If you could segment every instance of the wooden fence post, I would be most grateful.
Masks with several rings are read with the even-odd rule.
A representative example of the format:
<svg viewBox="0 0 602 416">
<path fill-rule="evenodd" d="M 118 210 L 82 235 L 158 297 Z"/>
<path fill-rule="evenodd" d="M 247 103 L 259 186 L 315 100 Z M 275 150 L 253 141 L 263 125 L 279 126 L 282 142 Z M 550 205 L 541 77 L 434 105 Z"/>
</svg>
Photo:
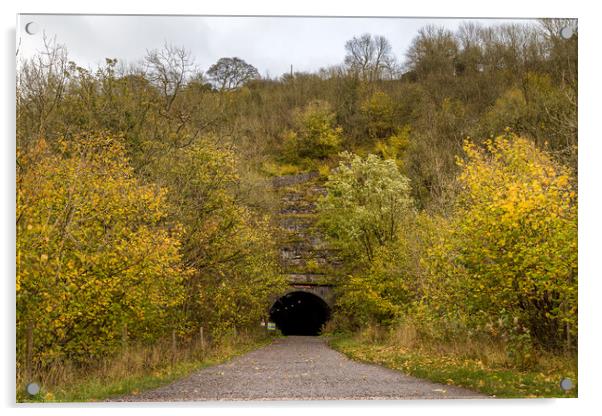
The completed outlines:
<svg viewBox="0 0 602 416">
<path fill-rule="evenodd" d="M 570 352 L 572 348 L 572 342 L 570 330 L 570 324 L 568 321 L 566 324 L 566 335 L 567 337 L 566 342 L 567 346 L 567 350 L 570 354 Z"/>
<path fill-rule="evenodd" d="M 176 362 L 177 346 L 176 331 L 174 328 L 172 331 L 172 362 L 174 363 Z"/>
<path fill-rule="evenodd" d="M 128 332 L 127 323 L 124 323 L 122 327 L 122 351 L 124 355 L 127 355 L 128 351 Z"/>
<path fill-rule="evenodd" d="M 204 329 L 202 325 L 200 328 L 200 339 L 201 347 L 202 351 L 206 350 L 205 349 Z"/>
<path fill-rule="evenodd" d="M 25 365 L 26 369 L 26 383 L 30 383 L 32 381 L 33 371 L 33 340 L 34 326 L 33 321 L 28 324 L 26 331 L 26 361 Z"/>
<path fill-rule="evenodd" d="M 570 324 L 567 318 L 567 320 L 565 324 L 566 337 L 565 342 L 565 353 L 566 355 L 570 354 L 571 348 L 571 343 Z M 562 309 L 564 313 L 565 316 L 567 316 L 568 307 L 566 305 L 566 300 L 562 305 Z"/>
</svg>

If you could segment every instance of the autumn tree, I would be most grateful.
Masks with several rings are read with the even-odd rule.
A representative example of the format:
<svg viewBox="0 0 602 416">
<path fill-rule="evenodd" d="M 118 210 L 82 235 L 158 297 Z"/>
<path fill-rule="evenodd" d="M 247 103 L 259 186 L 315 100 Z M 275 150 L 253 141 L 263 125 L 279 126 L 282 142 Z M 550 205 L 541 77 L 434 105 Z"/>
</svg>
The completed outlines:
<svg viewBox="0 0 602 416">
<path fill-rule="evenodd" d="M 461 172 L 458 179 L 462 189 L 457 201 L 457 208 L 447 234 L 443 231 L 441 244 L 433 248 L 431 260 L 434 288 L 431 294 L 433 306 L 438 305 L 452 316 L 459 314 L 483 326 L 502 313 L 510 314 L 520 325 L 521 331 L 534 341 L 547 348 L 556 348 L 562 345 L 572 346 L 577 328 L 577 204 L 574 179 L 569 169 L 554 161 L 547 152 L 540 150 L 530 141 L 519 137 L 503 136 L 486 142 L 484 149 L 470 142 L 465 143 L 466 158 L 460 161 Z"/>
<path fill-rule="evenodd" d="M 91 134 L 72 140 L 60 139 L 61 154 L 52 153 L 42 139 L 29 151 L 18 154 L 19 169 L 17 181 L 17 332 L 20 340 L 24 340 L 25 331 L 30 330 L 35 334 L 34 358 L 39 366 L 63 359 L 84 360 L 113 352 L 120 345 L 122 330 L 127 325 L 131 340 L 155 340 L 176 323 L 173 311 L 182 300 L 181 282 L 188 270 L 180 264 L 180 231 L 177 224 L 167 226 L 164 222 L 167 214 L 164 189 L 141 184 L 134 176 L 123 155 L 122 138 L 106 134 Z M 19 355 L 24 353 L 23 345 L 18 343 Z"/>
<path fill-rule="evenodd" d="M 397 234 L 393 239 L 375 249 L 372 261 L 367 264 L 354 264 L 354 268 L 345 278 L 341 279 L 338 289 L 337 308 L 338 314 L 345 317 L 338 322 L 342 328 L 358 330 L 372 324 L 389 326 L 404 319 L 411 319 L 414 315 L 414 307 L 421 302 L 428 288 L 428 276 L 422 264 L 424 254 L 434 240 L 437 223 L 432 217 L 423 213 L 408 212 L 400 215 L 398 220 Z"/>
<path fill-rule="evenodd" d="M 339 147 L 342 142 L 342 129 L 335 124 L 336 115 L 332 110 L 331 105 L 327 102 L 319 100 L 312 101 L 303 108 L 295 108 L 293 116 L 294 130 L 287 131 L 284 135 L 284 141 L 285 151 L 290 160 L 294 160 L 298 158 L 314 158 L 321 159 L 326 157 L 335 152 Z"/>
<path fill-rule="evenodd" d="M 394 160 L 384 160 L 371 153 L 365 158 L 349 153 L 342 153 L 339 165 L 328 178 L 325 186 L 328 193 L 318 201 L 320 221 L 332 244 L 339 249 L 346 260 L 346 277 L 340 279 L 337 302 L 338 313 L 345 315 L 345 323 L 340 325 L 349 328 L 356 328 L 372 323 L 391 324 L 411 302 L 417 293 L 415 288 L 416 276 L 411 273 L 417 269 L 410 263 L 415 261 L 419 251 L 415 249 L 417 239 L 410 238 L 416 230 L 413 203 L 409 195 L 410 189 L 409 180 L 400 173 Z"/>
<path fill-rule="evenodd" d="M 278 272 L 277 255 L 273 242 L 272 229 L 264 216 L 240 204 L 233 191 L 237 185 L 239 178 L 236 168 L 237 159 L 233 152 L 219 147 L 212 141 L 212 137 L 204 137 L 196 144 L 164 154 L 149 169 L 155 174 L 154 181 L 167 189 L 166 198 L 169 203 L 171 217 L 182 224 L 182 243 L 181 250 L 183 263 L 192 270 L 184 281 L 185 295 L 183 306 L 183 318 L 189 327 L 196 328 L 200 325 L 207 325 L 217 337 L 236 325 L 240 328 L 257 323 L 261 317 L 271 296 L 283 289 L 284 280 Z"/>
<path fill-rule="evenodd" d="M 367 99 L 361 104 L 361 111 L 365 118 L 366 124 L 367 136 L 372 139 L 381 139 L 386 138 L 394 133 L 396 125 L 395 118 L 395 106 L 390 96 L 382 91 L 376 91 Z"/>
</svg>

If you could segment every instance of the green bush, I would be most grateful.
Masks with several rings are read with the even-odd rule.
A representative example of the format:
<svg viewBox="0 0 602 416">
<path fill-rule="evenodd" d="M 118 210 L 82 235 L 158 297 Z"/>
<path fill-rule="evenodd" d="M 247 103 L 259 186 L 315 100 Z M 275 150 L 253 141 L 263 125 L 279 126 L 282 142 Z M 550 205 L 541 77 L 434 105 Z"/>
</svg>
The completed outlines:
<svg viewBox="0 0 602 416">
<path fill-rule="evenodd" d="M 302 109 L 295 109 L 293 116 L 294 129 L 285 132 L 283 140 L 284 148 L 284 153 L 287 159 L 294 162 L 300 158 L 319 159 L 323 159 L 336 152 L 339 148 L 342 141 L 342 128 L 335 125 L 335 115 L 329 103 L 321 100 L 314 100 Z"/>
</svg>

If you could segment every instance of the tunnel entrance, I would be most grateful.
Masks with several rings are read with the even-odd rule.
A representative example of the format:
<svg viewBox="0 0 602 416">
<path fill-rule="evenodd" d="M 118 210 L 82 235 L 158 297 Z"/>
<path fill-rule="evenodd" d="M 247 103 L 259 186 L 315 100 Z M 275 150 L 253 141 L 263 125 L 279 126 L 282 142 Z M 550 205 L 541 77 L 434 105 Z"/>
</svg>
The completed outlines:
<svg viewBox="0 0 602 416">
<path fill-rule="evenodd" d="M 326 302 L 318 296 L 307 292 L 300 291 L 296 291 L 284 295 L 275 302 L 270 309 L 270 320 L 275 323 L 278 328 L 285 335 L 319 335 L 323 325 L 327 322 L 330 317 L 330 309 Z"/>
</svg>

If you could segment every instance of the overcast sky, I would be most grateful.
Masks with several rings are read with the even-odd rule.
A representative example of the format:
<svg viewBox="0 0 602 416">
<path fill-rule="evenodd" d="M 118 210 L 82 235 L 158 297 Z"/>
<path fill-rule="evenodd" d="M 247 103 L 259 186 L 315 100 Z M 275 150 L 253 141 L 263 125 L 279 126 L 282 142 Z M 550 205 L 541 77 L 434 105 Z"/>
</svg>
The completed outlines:
<svg viewBox="0 0 602 416">
<path fill-rule="evenodd" d="M 183 46 L 192 53 L 198 66 L 204 71 L 221 57 L 237 56 L 258 68 L 262 75 L 279 76 L 289 71 L 291 63 L 296 71 L 314 71 L 320 68 L 341 63 L 345 55 L 344 46 L 345 42 L 355 36 L 367 33 L 385 36 L 391 42 L 395 55 L 401 59 L 419 28 L 429 24 L 441 25 L 454 30 L 462 20 L 454 19 L 378 18 L 252 17 L 151 16 L 47 15 L 20 15 L 17 31 L 17 43 L 21 42 L 19 52 L 21 58 L 29 57 L 42 47 L 42 33 L 56 38 L 59 43 L 66 45 L 71 59 L 80 65 L 94 67 L 108 57 L 132 64 L 143 58 L 147 50 L 161 47 L 165 42 L 178 46 Z M 488 25 L 510 22 L 528 23 L 532 20 L 512 20 L 480 19 L 481 24 Z M 36 35 L 30 35 L 24 30 L 28 22 L 35 22 L 40 30 Z"/>
</svg>

